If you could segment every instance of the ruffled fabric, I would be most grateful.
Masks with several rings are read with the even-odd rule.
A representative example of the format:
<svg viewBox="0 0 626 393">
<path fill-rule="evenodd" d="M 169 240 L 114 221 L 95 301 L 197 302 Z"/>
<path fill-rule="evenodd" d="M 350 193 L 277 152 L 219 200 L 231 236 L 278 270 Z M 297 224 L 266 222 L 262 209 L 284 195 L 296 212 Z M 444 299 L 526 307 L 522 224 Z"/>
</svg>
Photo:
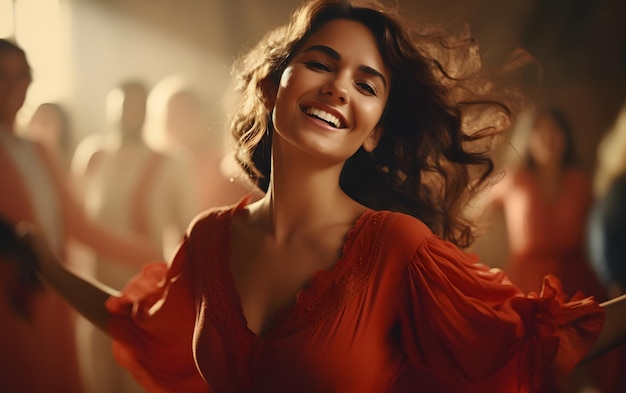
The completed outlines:
<svg viewBox="0 0 626 393">
<path fill-rule="evenodd" d="M 114 355 L 150 393 L 229 391 L 280 391 L 289 385 L 291 391 L 343 391 L 365 380 L 368 391 L 395 393 L 415 391 L 416 387 L 429 392 L 453 392 L 544 393 L 557 378 L 571 370 L 593 345 L 604 323 L 603 309 L 593 299 L 579 294 L 567 300 L 556 277 L 546 276 L 541 293 L 525 296 L 499 269 L 489 269 L 453 245 L 436 237 L 417 219 L 396 213 L 368 211 L 349 233 L 342 258 L 332 270 L 316 275 L 293 307 L 285 313 L 279 325 L 264 338 L 249 331 L 228 268 L 230 219 L 241 206 L 232 209 L 209 213 L 195 220 L 170 266 L 150 263 L 123 291 L 122 296 L 110 298 L 105 305 L 112 314 L 109 329 L 114 339 Z M 317 301 L 320 291 L 330 296 L 321 304 Z M 372 331 L 390 332 L 383 339 Z"/>
<path fill-rule="evenodd" d="M 568 301 L 562 291 L 560 282 L 553 276 L 545 276 L 541 295 L 532 294 L 526 296 L 510 282 L 502 271 L 479 264 L 452 245 L 432 236 L 420 247 L 408 267 L 402 286 L 401 324 L 403 348 L 417 369 L 430 369 L 449 391 L 478 392 L 492 391 L 505 392 L 547 392 L 550 385 L 571 370 L 588 352 L 600 333 L 604 322 L 604 311 L 592 297 L 584 297 L 580 293 Z"/>
<path fill-rule="evenodd" d="M 538 359 L 539 366 L 548 369 L 548 365 L 552 364 L 551 371 L 551 377 L 557 380 L 571 371 L 589 351 L 597 339 L 602 329 L 604 322 L 604 311 L 598 304 L 593 297 L 586 297 L 582 292 L 578 292 L 568 300 L 562 290 L 560 281 L 552 275 L 547 275 L 543 281 L 543 288 L 538 301 L 536 311 L 534 315 L 536 336 L 538 341 L 555 341 L 557 346 L 556 353 L 552 356 L 553 351 L 538 355 L 544 355 Z M 531 294 L 531 298 L 535 295 Z"/>
<path fill-rule="evenodd" d="M 185 283 L 190 279 L 182 267 L 186 252 L 186 239 L 169 269 L 165 263 L 153 263 L 145 265 L 140 273 L 128 283 L 119 297 L 110 297 L 105 304 L 111 315 L 108 327 L 110 334 L 114 339 L 112 351 L 117 361 L 131 372 L 134 378 L 150 393 L 199 392 L 207 393 L 207 385 L 197 370 L 192 350 L 193 334 L 195 323 L 195 310 L 192 286 Z"/>
</svg>

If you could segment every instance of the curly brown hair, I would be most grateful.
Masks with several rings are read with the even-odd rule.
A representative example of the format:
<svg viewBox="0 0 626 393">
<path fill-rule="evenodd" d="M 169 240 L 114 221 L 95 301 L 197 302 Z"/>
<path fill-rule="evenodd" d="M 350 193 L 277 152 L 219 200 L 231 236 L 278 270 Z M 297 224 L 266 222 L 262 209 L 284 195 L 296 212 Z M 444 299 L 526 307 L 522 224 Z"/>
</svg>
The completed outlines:
<svg viewBox="0 0 626 393">
<path fill-rule="evenodd" d="M 293 15 L 289 23 L 270 32 L 253 48 L 241 57 L 234 65 L 235 89 L 240 95 L 229 124 L 237 147 L 236 157 L 246 174 L 265 193 L 269 185 L 272 128 L 270 113 L 264 104 L 277 87 L 282 73 L 305 40 L 327 22 L 338 19 L 346 19 L 360 22 L 372 32 L 392 77 L 389 98 L 379 123 L 384 132 L 372 154 L 360 149 L 346 161 L 340 179 L 341 188 L 355 200 L 373 209 L 403 212 L 421 220 L 435 233 L 461 247 L 469 246 L 473 239 L 473 226 L 462 215 L 463 205 L 478 191 L 494 168 L 485 145 L 477 142 L 488 139 L 510 124 L 511 110 L 501 102 L 487 98 L 486 91 L 493 91 L 494 82 L 482 79 L 475 43 L 471 38 L 443 35 L 436 31 L 417 32 L 396 12 L 374 2 L 356 5 L 346 0 L 313 0 L 302 5 Z M 473 119 L 466 110 L 470 106 L 477 108 L 498 108 L 499 119 L 488 126 L 482 126 L 489 110 L 472 112 L 481 114 Z"/>
</svg>

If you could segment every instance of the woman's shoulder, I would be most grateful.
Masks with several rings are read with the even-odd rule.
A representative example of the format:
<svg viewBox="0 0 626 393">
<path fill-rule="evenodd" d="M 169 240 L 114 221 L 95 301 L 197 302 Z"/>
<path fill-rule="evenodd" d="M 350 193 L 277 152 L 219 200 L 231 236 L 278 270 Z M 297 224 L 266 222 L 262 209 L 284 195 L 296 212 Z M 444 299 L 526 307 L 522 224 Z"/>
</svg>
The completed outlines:
<svg viewBox="0 0 626 393">
<path fill-rule="evenodd" d="M 476 256 L 468 253 L 451 242 L 442 238 L 432 231 L 424 222 L 413 216 L 399 212 L 379 211 L 371 216 L 377 218 L 383 224 L 379 226 L 379 233 L 373 245 L 380 260 L 384 260 L 386 268 L 390 268 L 400 272 L 409 269 L 419 268 L 434 271 L 439 270 L 444 265 L 454 269 L 460 268 L 483 269 L 478 267 Z"/>
<path fill-rule="evenodd" d="M 219 206 L 207 209 L 199 213 L 191 220 L 186 233 L 189 237 L 193 233 L 209 230 L 213 228 L 220 223 L 226 224 L 227 229 L 230 225 L 230 221 L 234 214 L 244 209 L 247 204 L 249 203 L 251 196 L 249 195 L 244 197 L 238 202 L 234 204 Z"/>
<path fill-rule="evenodd" d="M 380 222 L 379 230 L 382 237 L 381 241 L 390 247 L 397 248 L 406 248 L 409 250 L 414 250 L 424 244 L 427 239 L 438 239 L 437 237 L 425 223 L 419 219 L 411 215 L 399 212 L 384 210 L 379 210 L 372 213 L 369 221 L 373 223 Z"/>
</svg>

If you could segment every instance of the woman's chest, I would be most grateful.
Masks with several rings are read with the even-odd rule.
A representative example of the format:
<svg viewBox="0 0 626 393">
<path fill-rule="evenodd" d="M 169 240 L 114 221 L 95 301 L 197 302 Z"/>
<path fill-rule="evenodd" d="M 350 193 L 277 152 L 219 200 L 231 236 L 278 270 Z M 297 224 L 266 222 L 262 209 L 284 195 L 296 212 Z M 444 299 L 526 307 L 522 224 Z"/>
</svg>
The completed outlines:
<svg viewBox="0 0 626 393">
<path fill-rule="evenodd" d="M 296 239 L 286 244 L 278 245 L 270 239 L 248 237 L 233 243 L 229 265 L 233 284 L 238 296 L 249 329 L 259 335 L 264 334 L 274 326 L 281 311 L 286 310 L 295 305 L 299 297 L 310 287 L 318 273 L 331 271 L 337 263 L 343 263 L 341 252 L 345 234 L 337 234 L 332 241 L 329 235 L 326 241 L 308 241 Z"/>
<path fill-rule="evenodd" d="M 359 227 L 347 234 L 347 240 L 337 247 L 320 248 L 332 251 L 323 258 L 291 252 L 271 261 L 254 258 L 255 248 L 250 242 L 244 247 L 233 242 L 226 248 L 222 243 L 196 274 L 198 309 L 194 338 L 194 353 L 200 371 L 215 391 L 331 391 L 349 380 L 348 386 L 356 386 L 364 380 L 371 386 L 388 382 L 404 357 L 391 333 L 397 310 L 397 268 L 388 274 L 390 264 L 380 256 L 380 237 L 383 232 L 373 225 Z M 256 311 L 258 322 L 271 314 L 271 323 L 262 330 L 257 330 L 251 323 Z M 284 291 L 271 292 L 274 285 L 281 286 Z M 254 263 L 238 266 L 249 257 Z M 327 266 L 319 265 L 319 261 L 329 262 Z M 363 391 L 370 391 L 365 385 Z"/>
<path fill-rule="evenodd" d="M 261 338 L 245 327 L 245 321 L 233 314 L 221 315 L 208 304 L 203 304 L 202 323 L 197 325 L 194 348 L 197 363 L 201 373 L 214 391 L 292 391 L 305 392 L 336 391 L 341 386 L 360 387 L 359 391 L 384 391 L 383 387 L 389 385 L 406 359 L 389 327 L 393 323 L 392 304 L 386 306 L 369 304 L 367 291 L 363 291 L 348 302 L 340 305 L 332 302 L 317 304 L 304 302 L 282 316 L 278 324 Z"/>
</svg>

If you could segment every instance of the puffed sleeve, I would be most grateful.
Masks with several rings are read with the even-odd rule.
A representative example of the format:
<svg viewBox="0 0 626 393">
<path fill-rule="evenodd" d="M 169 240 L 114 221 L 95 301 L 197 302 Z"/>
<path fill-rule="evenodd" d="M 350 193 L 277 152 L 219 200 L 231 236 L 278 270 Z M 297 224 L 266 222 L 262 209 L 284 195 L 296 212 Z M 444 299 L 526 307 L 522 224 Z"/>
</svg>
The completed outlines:
<svg viewBox="0 0 626 393">
<path fill-rule="evenodd" d="M 580 294 L 569 300 L 565 299 L 558 280 L 552 276 L 544 277 L 542 294 L 532 293 L 526 296 L 512 284 L 500 269 L 490 269 L 453 245 L 432 235 L 420 245 L 406 269 L 400 285 L 400 324 L 403 348 L 416 369 L 427 370 L 452 391 L 544 392 L 551 382 L 569 372 L 589 350 L 597 338 L 604 322 L 603 309 L 590 297 L 586 298 Z"/>
<path fill-rule="evenodd" d="M 189 272 L 185 262 L 188 252 L 188 238 L 184 238 L 170 266 L 163 263 L 155 263 L 144 266 L 141 272 L 127 284 L 120 297 L 112 297 L 107 300 L 106 306 L 110 313 L 109 331 L 113 339 L 113 353 L 118 362 L 130 371 L 136 380 L 150 393 L 207 392 L 208 388 L 196 367 L 192 349 L 196 310 L 193 289 Z"/>
</svg>

